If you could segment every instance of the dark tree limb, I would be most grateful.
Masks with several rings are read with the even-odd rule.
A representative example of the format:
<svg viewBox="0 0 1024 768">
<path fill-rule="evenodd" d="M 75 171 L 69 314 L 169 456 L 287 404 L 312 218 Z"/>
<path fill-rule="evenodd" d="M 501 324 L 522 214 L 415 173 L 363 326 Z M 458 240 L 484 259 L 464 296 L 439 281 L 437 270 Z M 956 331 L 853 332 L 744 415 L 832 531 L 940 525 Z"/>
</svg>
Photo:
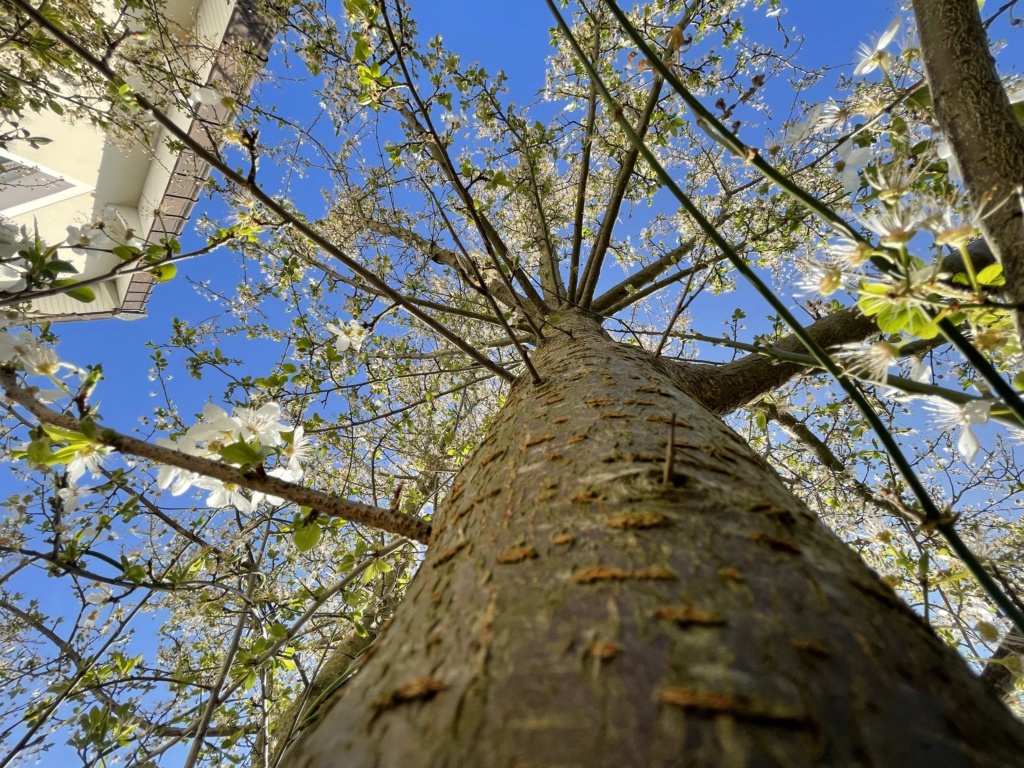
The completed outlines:
<svg viewBox="0 0 1024 768">
<path fill-rule="evenodd" d="M 651 284 L 661 275 L 694 249 L 697 239 L 690 238 L 664 254 L 653 262 L 634 273 L 593 300 L 590 310 L 598 314 L 604 314 L 612 307 L 618 309 L 621 302 L 632 297 L 641 289 Z M 680 279 L 702 267 L 694 267 L 680 271 L 675 277 Z"/>
<path fill-rule="evenodd" d="M 636 145 L 631 145 L 621 164 L 593 246 L 585 265 L 577 304 L 588 309 L 593 298 L 611 239 L 612 233 L 640 153 Z M 635 129 L 641 140 L 646 134 L 652 117 L 660 97 L 663 79 L 656 76 L 649 93 L 643 112 Z"/>
<path fill-rule="evenodd" d="M 582 142 L 582 152 L 575 206 L 570 262 L 568 294 L 570 302 L 574 303 L 578 301 L 577 291 L 579 278 L 580 256 L 582 243 L 587 184 L 589 174 L 597 106 L 597 86 L 591 81 L 589 88 L 587 116 Z M 600 52 L 600 26 L 596 21 L 593 25 L 594 45 L 592 52 L 593 58 L 596 62 Z"/>
<path fill-rule="evenodd" d="M 667 361 L 684 378 L 686 390 L 716 415 L 726 415 L 765 396 L 808 369 L 805 365 L 780 361 L 758 353 L 752 353 L 709 372 L 705 366 L 699 367 L 699 375 L 692 374 L 693 364 Z M 863 315 L 855 306 L 826 316 L 806 328 L 819 345 L 826 349 L 839 345 L 861 341 L 878 331 L 873 320 Z M 803 353 L 806 349 L 795 336 L 789 335 L 772 346 L 780 351 Z"/>
</svg>

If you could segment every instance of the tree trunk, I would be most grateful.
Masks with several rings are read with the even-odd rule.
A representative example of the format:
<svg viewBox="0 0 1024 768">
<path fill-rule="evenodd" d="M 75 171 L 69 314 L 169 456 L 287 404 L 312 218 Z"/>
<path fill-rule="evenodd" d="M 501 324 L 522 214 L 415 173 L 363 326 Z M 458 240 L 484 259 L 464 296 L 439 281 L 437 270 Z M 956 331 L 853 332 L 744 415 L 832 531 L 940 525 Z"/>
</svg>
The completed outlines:
<svg viewBox="0 0 1024 768">
<path fill-rule="evenodd" d="M 1024 730 L 958 658 L 855 555 L 816 520 L 743 440 L 679 388 L 680 377 L 642 350 L 612 342 L 592 319 L 568 314 L 533 356 L 543 384 L 520 380 L 437 516 L 432 548 L 376 651 L 318 725 L 292 749 L 286 764 L 305 768 L 333 766 L 716 766 L 1020 766 L 1024 757 Z M 663 482 L 670 422 L 675 417 L 670 484 Z"/>
<path fill-rule="evenodd" d="M 939 126 L 946 133 L 958 164 L 973 210 L 974 218 L 1004 269 L 1007 293 L 1018 309 L 1017 322 L 1020 333 L 1024 338 L 1024 216 L 1020 201 L 1021 186 L 1024 182 L 1024 130 L 1013 111 L 993 58 L 977 0 L 914 0 L 913 5 L 921 41 L 922 56 Z"/>
</svg>

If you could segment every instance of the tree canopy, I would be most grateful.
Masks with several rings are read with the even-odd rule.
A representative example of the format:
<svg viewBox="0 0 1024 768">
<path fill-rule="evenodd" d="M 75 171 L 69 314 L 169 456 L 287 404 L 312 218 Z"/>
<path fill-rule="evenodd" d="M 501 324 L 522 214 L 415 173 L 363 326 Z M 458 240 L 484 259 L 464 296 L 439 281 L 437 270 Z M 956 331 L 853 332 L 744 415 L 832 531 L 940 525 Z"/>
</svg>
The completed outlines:
<svg viewBox="0 0 1024 768">
<path fill-rule="evenodd" d="M 766 459 L 788 486 L 1016 707 L 1022 625 L 1019 435 L 1024 423 L 1017 312 L 1024 297 L 1020 82 L 1001 72 L 999 36 L 1016 34 L 1013 1 L 965 25 L 955 41 L 933 9 L 978 10 L 975 0 L 914 3 L 917 12 L 873 20 L 856 62 L 808 60 L 782 0 L 662 0 L 627 8 L 606 0 L 551 7 L 545 86 L 534 95 L 446 47 L 442 30 L 417 26 L 416 7 L 399 0 L 252 5 L 278 36 L 269 64 L 237 41 L 211 50 L 157 4 L 0 0 L 0 148 L 30 158 L 33 113 L 46 110 L 104 128 L 116 145 L 192 151 L 212 168 L 196 234 L 156 243 L 92 221 L 68 221 L 68 240 L 45 243 L 26 224 L 0 223 L 0 263 L 7 330 L 0 332 L 0 387 L 5 392 L 2 449 L 13 479 L 0 529 L 0 630 L 3 638 L 0 766 L 21 763 L 40 751 L 79 756 L 83 765 L 274 763 L 285 731 L 300 730 L 293 703 L 309 707 L 331 692 L 316 684 L 322 668 L 359 655 L 382 630 L 431 542 L 431 521 L 464 461 L 482 445 L 514 382 L 543 383 L 532 358 L 544 339 L 574 332 L 570 315 L 598 318 L 612 338 L 653 354 Z M 123 271 L 146 271 L 185 298 L 169 327 L 146 326 L 152 394 L 103 376 L 107 324 L 92 348 L 57 344 L 80 332 L 32 315 L 31 299 L 62 293 L 88 304 L 97 280 L 77 281 L 66 255 L 114 252 Z M 209 74 L 217 55 L 232 63 Z"/>
</svg>

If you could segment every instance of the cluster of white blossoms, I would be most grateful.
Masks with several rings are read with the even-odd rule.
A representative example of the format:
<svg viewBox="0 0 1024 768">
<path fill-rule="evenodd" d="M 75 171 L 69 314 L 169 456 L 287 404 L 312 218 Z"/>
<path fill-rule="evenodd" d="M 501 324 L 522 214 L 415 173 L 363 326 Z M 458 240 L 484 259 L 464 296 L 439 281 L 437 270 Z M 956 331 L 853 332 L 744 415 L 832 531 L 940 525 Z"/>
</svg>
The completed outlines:
<svg viewBox="0 0 1024 768">
<path fill-rule="evenodd" d="M 141 247 L 142 243 L 113 206 L 107 206 L 101 220 L 85 226 L 66 226 L 67 235 L 62 246 L 79 256 L 89 257 L 101 252 L 109 252 L 118 246 Z M 21 291 L 27 287 L 24 277 L 30 269 L 30 260 L 25 256 L 28 252 L 43 246 L 38 240 L 36 233 L 30 232 L 25 225 L 18 226 L 10 222 L 0 221 L 0 282 L 6 283 L 4 291 Z M 65 264 L 61 271 L 69 273 L 78 272 L 74 266 Z"/>
<path fill-rule="evenodd" d="M 83 227 L 70 226 L 66 227 L 68 234 L 65 243 L 75 254 L 86 256 L 97 251 L 108 251 L 119 245 L 137 247 L 141 246 L 141 241 L 136 238 L 133 230 L 127 229 L 119 235 L 112 235 L 108 227 L 93 224 Z"/>
<path fill-rule="evenodd" d="M 335 336 L 334 344 L 339 353 L 358 352 L 367 334 L 367 330 L 356 320 L 352 319 L 347 323 L 339 326 L 329 323 L 325 323 L 326 330 Z"/>
<path fill-rule="evenodd" d="M 217 405 L 207 404 L 203 410 L 201 420 L 177 440 L 158 438 L 157 444 L 193 456 L 223 460 L 222 451 L 229 446 L 239 443 L 275 449 L 272 453 L 277 456 L 277 466 L 266 471 L 267 475 L 290 482 L 296 482 L 304 476 L 300 460 L 305 457 L 308 441 L 301 426 L 294 427 L 281 421 L 281 411 L 278 403 L 268 403 L 258 408 L 235 407 L 231 415 Z M 158 471 L 157 483 L 159 488 L 177 496 L 194 486 L 210 491 L 206 501 L 210 507 L 234 507 L 243 512 L 251 512 L 263 499 L 274 503 L 282 503 L 277 499 L 254 492 L 250 499 L 244 495 L 239 485 L 216 480 L 176 466 L 165 465 Z"/>
<path fill-rule="evenodd" d="M 19 366 L 29 375 L 40 375 L 53 379 L 61 369 L 66 369 L 76 373 L 82 373 L 77 367 L 61 361 L 51 347 L 43 346 L 29 330 L 22 330 L 15 335 L 5 328 L 0 333 L 0 363 Z M 40 399 L 52 401 L 51 393 L 47 390 Z M 64 391 L 56 391 L 56 397 L 63 396 Z"/>
</svg>

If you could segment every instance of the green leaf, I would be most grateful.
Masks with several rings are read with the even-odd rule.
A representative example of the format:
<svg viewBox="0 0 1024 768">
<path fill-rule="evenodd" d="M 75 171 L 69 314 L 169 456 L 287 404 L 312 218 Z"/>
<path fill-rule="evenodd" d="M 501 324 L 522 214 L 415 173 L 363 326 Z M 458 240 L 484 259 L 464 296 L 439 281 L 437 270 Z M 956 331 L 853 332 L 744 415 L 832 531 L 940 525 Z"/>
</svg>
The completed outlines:
<svg viewBox="0 0 1024 768">
<path fill-rule="evenodd" d="M 367 61 L 371 53 L 371 48 L 364 38 L 360 38 L 357 43 L 353 55 L 353 61 L 357 63 Z"/>
<path fill-rule="evenodd" d="M 293 535 L 293 542 L 296 548 L 300 552 L 306 552 L 312 550 L 318 543 L 322 535 L 322 531 L 320 527 L 315 521 L 311 523 L 306 523 L 296 526 Z"/>
<path fill-rule="evenodd" d="M 124 577 L 128 580 L 136 584 L 141 584 L 146 578 L 147 574 L 144 566 L 137 564 L 124 568 Z"/>
<path fill-rule="evenodd" d="M 876 317 L 876 323 L 879 329 L 884 333 L 898 333 L 905 327 L 909 319 L 907 309 L 901 306 L 889 303 Z"/>
<path fill-rule="evenodd" d="M 255 465 L 261 463 L 265 457 L 260 449 L 254 444 L 250 444 L 243 441 L 238 441 L 223 448 L 219 451 L 219 455 L 226 461 L 235 464 L 244 465 Z"/>
<path fill-rule="evenodd" d="M 166 282 L 174 278 L 177 272 L 177 267 L 173 264 L 163 264 L 148 271 L 154 276 L 156 282 Z"/>
<path fill-rule="evenodd" d="M 71 298 L 84 303 L 89 303 L 94 301 L 96 297 L 94 291 L 90 286 L 79 285 L 68 289 L 62 292 Z M 62 287 L 65 285 L 75 285 L 74 281 L 69 281 L 65 280 L 54 283 L 55 287 Z"/>
<path fill-rule="evenodd" d="M 1005 284 L 1002 265 L 998 263 L 993 263 L 982 269 L 977 275 L 978 284 L 985 286 L 1001 286 Z"/>
<path fill-rule="evenodd" d="M 110 250 L 112 254 L 123 260 L 129 260 L 136 257 L 141 253 L 138 249 L 123 245 L 119 245 Z"/>
<path fill-rule="evenodd" d="M 71 441 L 80 442 L 87 441 L 86 435 L 81 432 L 70 430 L 50 424 L 43 424 L 42 428 L 51 439 L 62 441 Z"/>
<path fill-rule="evenodd" d="M 48 465 L 54 463 L 50 440 L 47 438 L 34 440 L 29 444 L 26 453 L 28 459 L 31 463 Z"/>
</svg>

